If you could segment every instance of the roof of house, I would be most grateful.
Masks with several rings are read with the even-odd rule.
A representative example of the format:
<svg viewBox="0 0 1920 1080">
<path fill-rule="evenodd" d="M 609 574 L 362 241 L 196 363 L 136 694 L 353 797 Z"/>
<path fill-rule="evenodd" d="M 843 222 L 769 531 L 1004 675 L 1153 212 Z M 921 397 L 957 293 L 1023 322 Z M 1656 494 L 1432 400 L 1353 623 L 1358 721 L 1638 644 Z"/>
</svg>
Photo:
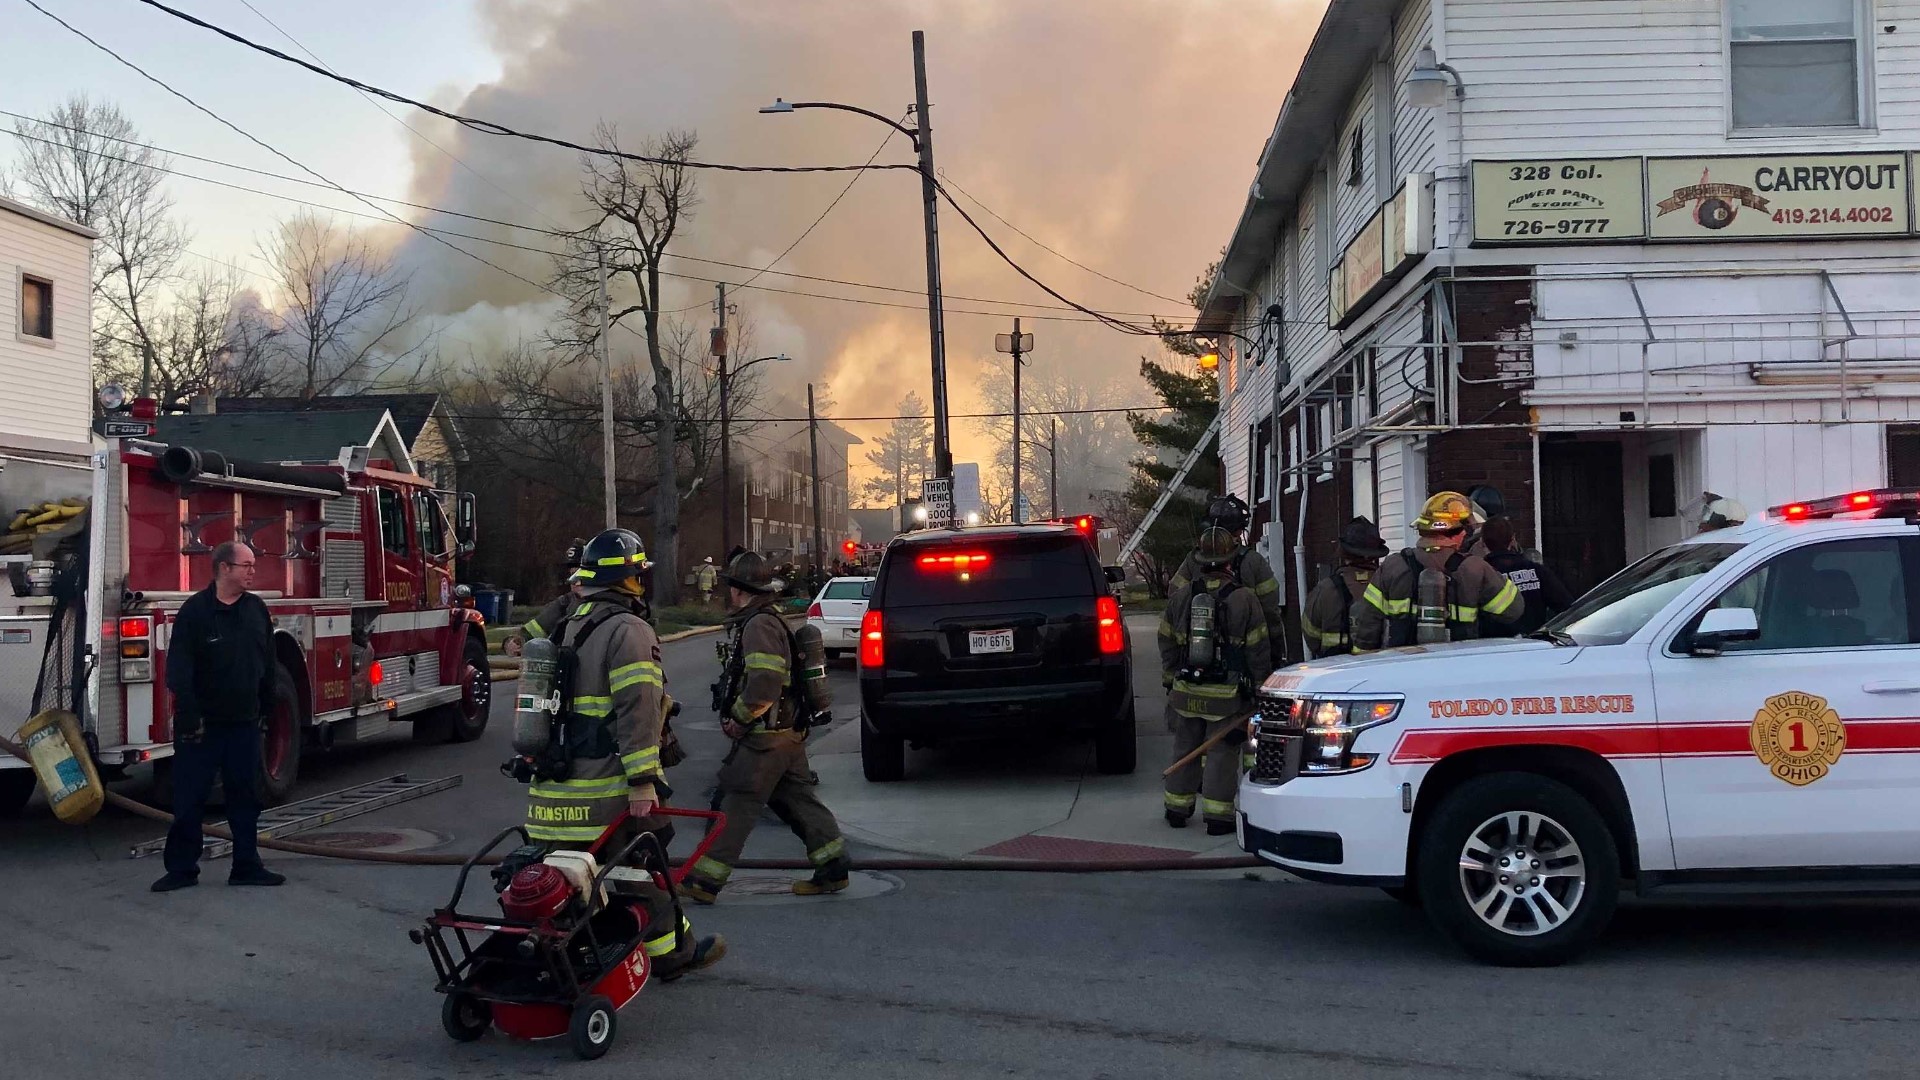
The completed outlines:
<svg viewBox="0 0 1920 1080">
<path fill-rule="evenodd" d="M 1271 260 L 1279 238 L 1328 146 L 1336 141 L 1352 98 L 1378 57 L 1381 42 L 1391 36 L 1394 13 L 1404 0 L 1331 0 L 1259 159 L 1249 195 L 1195 326 L 1201 330 L 1224 330 L 1264 265 Z"/>
<path fill-rule="evenodd" d="M 390 414 L 384 409 L 288 413 L 242 413 L 162 416 L 156 419 L 156 438 L 163 442 L 219 452 L 231 458 L 264 463 L 322 464 L 338 461 L 342 447 L 376 447 L 384 436 L 394 444 L 383 452 L 375 448 L 373 458 L 392 460 L 402 471 L 411 471 L 413 465 Z"/>
<path fill-rule="evenodd" d="M 0 196 L 0 208 L 83 237 L 89 240 L 98 239 L 99 233 L 87 227 L 16 201 Z"/>
<path fill-rule="evenodd" d="M 411 449 L 439 403 L 439 395 L 431 393 L 411 394 L 364 394 L 348 396 L 325 396 L 310 398 L 288 397 L 222 397 L 216 405 L 220 413 L 300 413 L 386 411 L 391 413 L 399 433 Z"/>
</svg>

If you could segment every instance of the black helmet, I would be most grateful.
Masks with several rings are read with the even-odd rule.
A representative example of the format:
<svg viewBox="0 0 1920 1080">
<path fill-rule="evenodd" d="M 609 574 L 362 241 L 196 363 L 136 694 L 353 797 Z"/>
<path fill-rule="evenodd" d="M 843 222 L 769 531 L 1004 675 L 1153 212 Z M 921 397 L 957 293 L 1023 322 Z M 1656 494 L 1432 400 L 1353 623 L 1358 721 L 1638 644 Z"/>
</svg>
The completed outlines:
<svg viewBox="0 0 1920 1080">
<path fill-rule="evenodd" d="M 1473 488 L 1467 493 L 1469 499 L 1481 509 L 1483 517 L 1489 519 L 1505 515 L 1506 509 L 1503 496 L 1497 489 L 1489 485 L 1481 485 Z"/>
<path fill-rule="evenodd" d="M 1239 533 L 1246 529 L 1250 520 L 1250 512 L 1247 504 L 1236 495 L 1226 494 L 1213 498 L 1207 508 L 1205 521 L 1208 525 L 1221 528 L 1231 533 Z"/>
<path fill-rule="evenodd" d="M 1204 530 L 1200 536 L 1196 551 L 1201 566 L 1206 569 L 1216 569 L 1225 565 L 1233 559 L 1239 548 L 1238 542 L 1232 533 L 1216 524 Z"/>
<path fill-rule="evenodd" d="M 1389 552 L 1389 548 L 1382 538 L 1374 522 L 1365 516 L 1357 516 L 1348 522 L 1341 532 L 1338 542 L 1342 551 L 1352 557 L 1377 560 L 1385 557 Z"/>
<path fill-rule="evenodd" d="M 729 563 L 722 576 L 727 583 L 746 592 L 763 595 L 778 592 L 784 585 L 775 577 L 772 564 L 763 556 L 753 551 L 745 551 L 734 557 Z"/>
<path fill-rule="evenodd" d="M 640 575 L 648 563 L 644 548 L 637 534 L 625 529 L 609 529 L 598 534 L 585 544 L 581 553 L 581 565 L 575 572 L 574 579 L 588 586 L 609 587 Z"/>
<path fill-rule="evenodd" d="M 575 537 L 567 547 L 563 569 L 573 570 L 580 569 L 583 551 L 587 542 L 584 538 Z"/>
</svg>

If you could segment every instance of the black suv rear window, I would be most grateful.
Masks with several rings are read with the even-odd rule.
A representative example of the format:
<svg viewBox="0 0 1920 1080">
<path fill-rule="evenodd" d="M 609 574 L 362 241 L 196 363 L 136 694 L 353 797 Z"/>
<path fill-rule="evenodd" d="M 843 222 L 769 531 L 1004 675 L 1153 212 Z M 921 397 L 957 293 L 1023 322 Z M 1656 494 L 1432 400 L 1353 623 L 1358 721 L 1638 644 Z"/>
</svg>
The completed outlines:
<svg viewBox="0 0 1920 1080">
<path fill-rule="evenodd" d="M 1095 586 L 1085 540 L 1068 534 L 986 540 L 957 537 L 949 543 L 904 546 L 890 553 L 881 595 L 885 607 L 911 607 L 1094 595 Z"/>
</svg>

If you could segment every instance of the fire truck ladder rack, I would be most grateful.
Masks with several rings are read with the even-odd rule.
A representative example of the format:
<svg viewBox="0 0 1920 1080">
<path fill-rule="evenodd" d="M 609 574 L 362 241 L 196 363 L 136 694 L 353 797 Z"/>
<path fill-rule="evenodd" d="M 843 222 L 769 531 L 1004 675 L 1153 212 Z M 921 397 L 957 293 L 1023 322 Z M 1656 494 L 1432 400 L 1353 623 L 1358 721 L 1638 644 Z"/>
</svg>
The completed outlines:
<svg viewBox="0 0 1920 1080">
<path fill-rule="evenodd" d="M 281 838 L 313 830 L 459 786 L 464 778 L 460 775 L 412 782 L 404 772 L 379 780 L 263 810 L 258 823 L 259 839 Z M 219 858 L 232 853 L 231 841 L 208 837 L 202 852 L 205 858 Z M 165 845 L 165 837 L 132 846 L 129 858 L 139 858 L 161 852 Z"/>
<path fill-rule="evenodd" d="M 1129 537 L 1116 559 L 1116 565 L 1125 566 L 1138 548 L 1145 540 L 1151 528 L 1184 482 L 1186 477 L 1209 447 L 1220 428 L 1224 412 L 1218 412 L 1200 439 L 1189 453 L 1140 524 Z"/>
</svg>

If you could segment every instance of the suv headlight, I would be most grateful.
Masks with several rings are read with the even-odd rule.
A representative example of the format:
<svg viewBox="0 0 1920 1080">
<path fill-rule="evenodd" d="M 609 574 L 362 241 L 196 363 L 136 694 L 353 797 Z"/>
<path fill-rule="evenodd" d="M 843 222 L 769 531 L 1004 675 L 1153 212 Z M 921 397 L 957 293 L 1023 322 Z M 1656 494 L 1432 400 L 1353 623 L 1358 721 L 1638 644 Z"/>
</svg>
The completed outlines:
<svg viewBox="0 0 1920 1080">
<path fill-rule="evenodd" d="M 1262 696 L 1258 731 L 1262 749 L 1271 743 L 1276 750 L 1284 750 L 1288 741 L 1300 742 L 1297 769 L 1300 775 L 1327 775 L 1358 771 L 1373 765 L 1376 756 L 1353 753 L 1354 742 L 1362 731 L 1396 720 L 1405 699 L 1400 695 L 1362 695 L 1330 694 L 1302 696 Z M 1270 782 L 1285 780 L 1285 775 L 1255 776 Z M 1271 757 L 1274 765 L 1290 755 L 1275 754 Z M 1274 771 L 1256 766 L 1256 774 Z"/>
</svg>

